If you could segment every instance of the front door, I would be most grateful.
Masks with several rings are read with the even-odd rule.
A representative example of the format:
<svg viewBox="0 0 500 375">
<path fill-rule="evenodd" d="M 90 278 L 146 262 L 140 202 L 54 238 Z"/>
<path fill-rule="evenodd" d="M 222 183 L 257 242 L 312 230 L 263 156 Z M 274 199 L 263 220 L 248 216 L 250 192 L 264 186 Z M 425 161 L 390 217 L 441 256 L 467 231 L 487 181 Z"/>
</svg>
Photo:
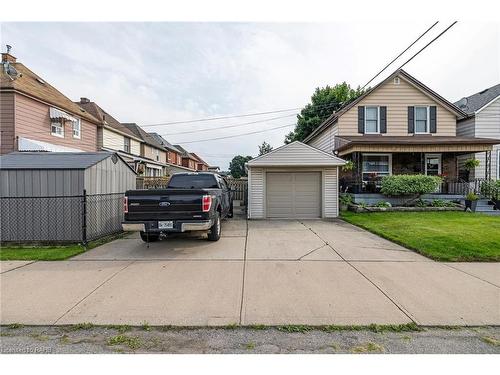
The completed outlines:
<svg viewBox="0 0 500 375">
<path fill-rule="evenodd" d="M 442 163 L 441 154 L 426 154 L 425 159 L 425 174 L 428 175 L 434 176 L 441 175 L 441 165 Z"/>
</svg>

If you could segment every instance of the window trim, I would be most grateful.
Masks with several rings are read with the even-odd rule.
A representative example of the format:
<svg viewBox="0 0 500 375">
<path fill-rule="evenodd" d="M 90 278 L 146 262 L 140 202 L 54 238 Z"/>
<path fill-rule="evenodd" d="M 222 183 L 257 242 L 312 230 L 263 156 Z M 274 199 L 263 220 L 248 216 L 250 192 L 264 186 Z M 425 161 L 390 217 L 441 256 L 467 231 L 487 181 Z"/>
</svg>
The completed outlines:
<svg viewBox="0 0 500 375">
<path fill-rule="evenodd" d="M 362 156 L 361 161 L 361 177 L 363 182 L 363 174 L 366 173 L 374 173 L 369 171 L 365 172 L 364 170 L 364 166 L 363 161 L 364 156 L 387 156 L 388 158 L 388 168 L 389 170 L 387 175 L 390 176 L 393 174 L 392 161 L 392 153 L 362 153 L 361 156 Z"/>
<path fill-rule="evenodd" d="M 500 179 L 500 149 L 498 149 L 497 152 L 497 175 L 496 177 L 499 181 Z"/>
<path fill-rule="evenodd" d="M 439 158 L 439 164 L 438 175 L 442 175 L 442 153 L 425 153 L 424 158 L 424 169 L 425 175 L 429 175 L 427 173 L 427 159 L 428 157 L 435 158 Z"/>
<path fill-rule="evenodd" d="M 428 105 L 415 105 L 414 108 L 414 134 L 430 134 L 430 106 Z M 417 112 L 417 108 L 426 108 L 426 131 L 424 132 L 418 132 L 417 129 L 417 118 L 416 114 Z"/>
<path fill-rule="evenodd" d="M 81 126 L 81 119 L 77 118 L 76 117 L 76 121 L 72 121 L 72 137 L 75 139 L 81 139 L 81 135 L 82 131 Z M 75 124 L 78 124 L 78 135 L 75 135 Z"/>
<path fill-rule="evenodd" d="M 371 106 L 365 106 L 364 109 L 364 134 L 380 134 L 380 106 L 375 106 L 369 105 Z M 377 120 L 376 118 L 377 126 L 377 131 L 373 132 L 368 132 L 367 129 L 367 108 L 376 108 L 377 110 Z"/>
<path fill-rule="evenodd" d="M 131 153 L 131 138 L 124 136 L 123 147 L 123 151 L 129 153 Z M 127 146 L 128 146 L 128 150 L 127 149 L 126 145 Z M 128 141 L 128 145 L 127 144 L 127 139 Z"/>
<path fill-rule="evenodd" d="M 51 129 L 51 135 L 54 136 L 61 138 L 64 138 L 65 128 L 64 130 L 65 121 L 62 119 L 51 119 L 51 125 L 50 123 Z M 60 126 L 56 126 L 56 127 L 61 129 L 61 133 L 54 132 L 53 129 L 54 124 L 60 124 Z"/>
</svg>

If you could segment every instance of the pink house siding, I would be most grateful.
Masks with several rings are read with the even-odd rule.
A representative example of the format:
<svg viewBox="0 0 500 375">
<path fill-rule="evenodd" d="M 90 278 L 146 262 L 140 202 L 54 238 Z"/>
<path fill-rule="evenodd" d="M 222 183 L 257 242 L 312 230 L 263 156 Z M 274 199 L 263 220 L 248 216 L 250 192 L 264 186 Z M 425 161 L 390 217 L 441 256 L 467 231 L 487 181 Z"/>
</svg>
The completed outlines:
<svg viewBox="0 0 500 375">
<path fill-rule="evenodd" d="M 83 151 L 97 151 L 97 126 L 81 118 L 81 139 L 75 138 L 73 136 L 71 123 L 66 122 L 64 128 L 64 137 L 58 137 L 51 134 L 51 120 L 49 116 L 49 110 L 51 106 L 17 93 L 15 95 L 15 136 L 20 137 L 47 142 L 53 144 L 82 150 Z M 76 113 L 68 113 L 73 116 L 80 117 Z"/>
<path fill-rule="evenodd" d="M 0 154 L 5 154 L 14 151 L 15 144 L 14 141 L 15 137 L 14 122 L 15 114 L 14 107 L 15 109 L 14 100 L 14 93 L 1 93 L 0 98 Z"/>
</svg>

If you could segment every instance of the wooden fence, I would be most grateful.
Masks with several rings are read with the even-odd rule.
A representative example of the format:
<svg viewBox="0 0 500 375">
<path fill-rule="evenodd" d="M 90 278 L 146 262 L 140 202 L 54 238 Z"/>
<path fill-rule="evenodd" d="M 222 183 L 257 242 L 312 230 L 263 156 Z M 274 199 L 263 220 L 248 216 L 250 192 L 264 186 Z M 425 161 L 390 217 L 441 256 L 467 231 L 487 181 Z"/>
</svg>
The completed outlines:
<svg viewBox="0 0 500 375">
<path fill-rule="evenodd" d="M 169 176 L 159 176 L 155 177 L 145 176 L 138 176 L 136 179 L 136 188 L 139 189 L 159 189 L 166 188 L 167 185 L 170 178 Z"/>
<path fill-rule="evenodd" d="M 248 180 L 246 179 L 242 179 L 226 178 L 226 180 L 229 186 L 232 190 L 233 198 L 235 200 L 239 200 L 244 202 L 244 205 L 246 205 L 248 194 Z"/>
</svg>

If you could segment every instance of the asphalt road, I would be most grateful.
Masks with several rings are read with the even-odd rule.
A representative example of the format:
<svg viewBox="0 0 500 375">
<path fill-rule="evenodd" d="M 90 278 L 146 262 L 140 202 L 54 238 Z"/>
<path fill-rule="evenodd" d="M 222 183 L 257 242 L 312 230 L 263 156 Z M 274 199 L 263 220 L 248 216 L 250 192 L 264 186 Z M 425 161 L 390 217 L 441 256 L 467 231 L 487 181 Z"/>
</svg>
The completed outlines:
<svg viewBox="0 0 500 375">
<path fill-rule="evenodd" d="M 369 329 L 357 330 L 348 329 L 329 332 L 319 329 L 304 330 L 304 327 L 265 328 L 261 327 L 245 328 L 241 327 L 209 328 L 137 327 L 103 327 L 79 325 L 75 326 L 2 326 L 0 352 L 5 353 L 41 354 L 72 353 L 84 354 L 89 353 L 249 353 L 318 353 L 322 354 L 347 353 L 444 353 L 448 354 L 469 353 L 500 353 L 500 327 L 436 328 L 425 328 L 421 331 L 389 331 L 375 332 Z M 291 330 L 301 330 L 304 332 L 286 332 Z"/>
</svg>

